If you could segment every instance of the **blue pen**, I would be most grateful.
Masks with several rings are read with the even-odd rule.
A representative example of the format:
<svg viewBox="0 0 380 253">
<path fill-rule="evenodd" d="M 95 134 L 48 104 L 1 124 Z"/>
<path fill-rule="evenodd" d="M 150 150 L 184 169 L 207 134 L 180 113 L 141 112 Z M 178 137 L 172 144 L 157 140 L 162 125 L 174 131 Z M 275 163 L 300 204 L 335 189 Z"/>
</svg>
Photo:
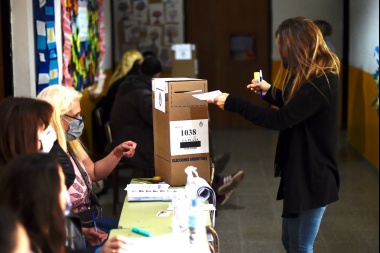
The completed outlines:
<svg viewBox="0 0 380 253">
<path fill-rule="evenodd" d="M 137 227 L 132 227 L 132 232 L 134 232 L 148 237 L 152 237 L 153 235 L 153 233 L 142 229 Z"/>
<path fill-rule="evenodd" d="M 97 233 L 98 231 L 98 230 L 96 222 L 96 218 L 94 212 L 92 212 L 92 216 L 94 224 L 94 228 Z M 100 246 L 100 242 L 98 237 L 98 246 Z"/>
<path fill-rule="evenodd" d="M 260 82 L 262 82 L 263 78 L 262 74 L 262 70 L 260 70 Z M 262 100 L 262 89 L 260 89 L 260 97 Z"/>
</svg>

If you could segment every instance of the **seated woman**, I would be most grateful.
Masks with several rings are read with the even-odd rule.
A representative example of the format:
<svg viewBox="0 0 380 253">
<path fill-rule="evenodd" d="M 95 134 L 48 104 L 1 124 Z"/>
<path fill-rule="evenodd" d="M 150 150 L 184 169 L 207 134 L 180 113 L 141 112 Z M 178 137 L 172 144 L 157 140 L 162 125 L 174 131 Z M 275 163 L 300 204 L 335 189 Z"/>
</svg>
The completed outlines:
<svg viewBox="0 0 380 253">
<path fill-rule="evenodd" d="M 112 75 L 107 93 L 105 97 L 98 103 L 104 108 L 103 115 L 105 122 L 109 121 L 110 115 L 117 92 L 120 86 L 123 82 L 125 77 L 133 75 L 136 75 L 140 73 L 140 67 L 144 59 L 142 54 L 136 50 L 130 50 L 125 52 L 122 58 L 122 60 L 118 65 L 116 69 Z"/>
<path fill-rule="evenodd" d="M 107 238 L 109 231 L 114 228 L 117 228 L 118 220 L 112 217 L 97 217 L 98 210 L 94 208 L 91 202 L 92 191 L 91 187 L 91 183 L 105 178 L 111 173 L 123 156 L 127 157 L 131 157 L 135 154 L 136 143 L 129 141 L 123 142 L 112 150 L 106 157 L 96 162 L 92 161 L 79 139 L 84 127 L 83 118 L 81 115 L 80 99 L 83 95 L 73 88 L 59 85 L 48 86 L 36 97 L 46 101 L 53 105 L 54 110 L 51 124 L 56 132 L 58 141 L 61 147 L 68 153 L 74 167 L 76 177 L 74 183 L 68 190 L 70 195 L 70 199 L 73 204 L 72 210 L 80 216 L 82 222 L 83 232 L 90 245 L 97 245 L 99 241 L 103 243 Z M 92 212 L 95 212 L 96 222 L 99 229 L 95 230 L 93 221 Z"/>
<path fill-rule="evenodd" d="M 29 252 L 30 246 L 30 240 L 23 225 L 19 222 L 14 213 L 4 206 L 0 206 L 0 249 L 4 252 L 14 253 L 21 252 Z"/>
<path fill-rule="evenodd" d="M 55 131 L 49 126 L 53 111 L 53 107 L 48 102 L 31 98 L 23 97 L 8 97 L 0 101 L 0 168 L 13 158 L 19 155 L 29 153 L 42 152 L 54 154 L 59 160 L 65 174 L 66 181 L 65 182 L 68 188 L 73 184 L 75 177 L 74 169 L 69 158 L 64 150 L 59 145 Z"/>
<path fill-rule="evenodd" d="M 31 241 L 33 252 L 37 252 L 48 253 L 53 252 L 58 253 L 71 251 L 66 246 L 65 214 L 68 210 L 70 206 L 67 200 L 67 192 L 64 175 L 62 169 L 57 160 L 50 154 L 39 153 L 20 155 L 8 162 L 6 166 L 0 171 L 0 204 L 8 207 L 18 218 L 25 228 Z M 126 250 L 126 242 L 124 237 L 114 237 L 105 243 L 103 247 L 96 250 L 95 252 L 116 252 L 120 249 Z M 79 236 L 77 240 L 81 240 L 84 236 Z"/>
</svg>

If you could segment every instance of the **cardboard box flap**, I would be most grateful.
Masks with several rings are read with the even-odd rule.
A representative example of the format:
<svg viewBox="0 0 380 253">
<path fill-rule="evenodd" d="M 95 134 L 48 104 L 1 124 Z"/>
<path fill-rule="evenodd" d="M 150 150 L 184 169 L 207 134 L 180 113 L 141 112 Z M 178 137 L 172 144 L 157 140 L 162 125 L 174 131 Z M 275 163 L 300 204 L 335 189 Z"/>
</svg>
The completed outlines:
<svg viewBox="0 0 380 253">
<path fill-rule="evenodd" d="M 192 96 L 194 94 L 198 94 L 207 92 L 207 83 L 204 79 L 202 83 L 200 83 L 199 80 L 193 82 L 189 80 L 190 81 L 184 82 L 169 82 L 171 94 L 170 92 L 169 97 L 169 102 L 171 107 L 182 107 L 203 106 L 207 106 L 207 102 L 203 101 L 197 99 Z"/>
<path fill-rule="evenodd" d="M 158 86 L 164 87 L 163 90 L 166 93 L 168 93 L 168 83 L 171 82 L 175 82 L 194 81 L 205 80 L 203 79 L 192 78 L 184 77 L 174 77 L 176 78 L 170 77 L 172 78 L 153 78 L 152 81 L 152 91 L 155 91 L 155 87 Z"/>
</svg>

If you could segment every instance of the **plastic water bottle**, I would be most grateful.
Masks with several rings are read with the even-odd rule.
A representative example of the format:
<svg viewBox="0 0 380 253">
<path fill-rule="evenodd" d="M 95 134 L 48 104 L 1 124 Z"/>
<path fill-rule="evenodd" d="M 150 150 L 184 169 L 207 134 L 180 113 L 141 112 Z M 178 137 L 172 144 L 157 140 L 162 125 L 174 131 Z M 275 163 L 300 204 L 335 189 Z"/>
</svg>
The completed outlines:
<svg viewBox="0 0 380 253">
<path fill-rule="evenodd" d="M 189 208 L 190 206 L 184 191 L 178 191 L 175 198 L 174 198 L 172 202 L 173 210 L 173 214 L 172 229 L 173 233 L 178 235 L 179 234 L 184 233 L 188 228 L 188 218 Z"/>
<path fill-rule="evenodd" d="M 191 200 L 191 206 L 189 212 L 189 245 L 191 252 L 204 253 L 208 253 L 210 252 L 208 244 L 207 235 L 205 225 L 205 214 L 203 210 L 199 208 L 199 198 L 195 198 Z"/>
</svg>

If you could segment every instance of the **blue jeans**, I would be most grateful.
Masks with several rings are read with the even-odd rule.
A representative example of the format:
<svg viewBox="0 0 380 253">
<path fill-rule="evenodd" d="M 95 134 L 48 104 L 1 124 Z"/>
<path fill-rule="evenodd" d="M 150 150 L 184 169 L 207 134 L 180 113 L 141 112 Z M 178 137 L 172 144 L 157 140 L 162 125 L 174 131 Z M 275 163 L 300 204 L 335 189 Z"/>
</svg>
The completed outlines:
<svg viewBox="0 0 380 253">
<path fill-rule="evenodd" d="M 314 242 L 318 232 L 322 218 L 327 206 L 319 208 L 304 211 L 296 218 L 282 218 L 282 242 L 286 252 L 291 253 L 313 253 L 313 248 Z"/>
<path fill-rule="evenodd" d="M 97 225 L 97 227 L 106 233 L 109 234 L 111 229 L 116 229 L 118 228 L 118 224 L 119 220 L 117 218 L 105 216 L 101 216 L 103 217 L 99 217 L 96 219 Z"/>
</svg>

